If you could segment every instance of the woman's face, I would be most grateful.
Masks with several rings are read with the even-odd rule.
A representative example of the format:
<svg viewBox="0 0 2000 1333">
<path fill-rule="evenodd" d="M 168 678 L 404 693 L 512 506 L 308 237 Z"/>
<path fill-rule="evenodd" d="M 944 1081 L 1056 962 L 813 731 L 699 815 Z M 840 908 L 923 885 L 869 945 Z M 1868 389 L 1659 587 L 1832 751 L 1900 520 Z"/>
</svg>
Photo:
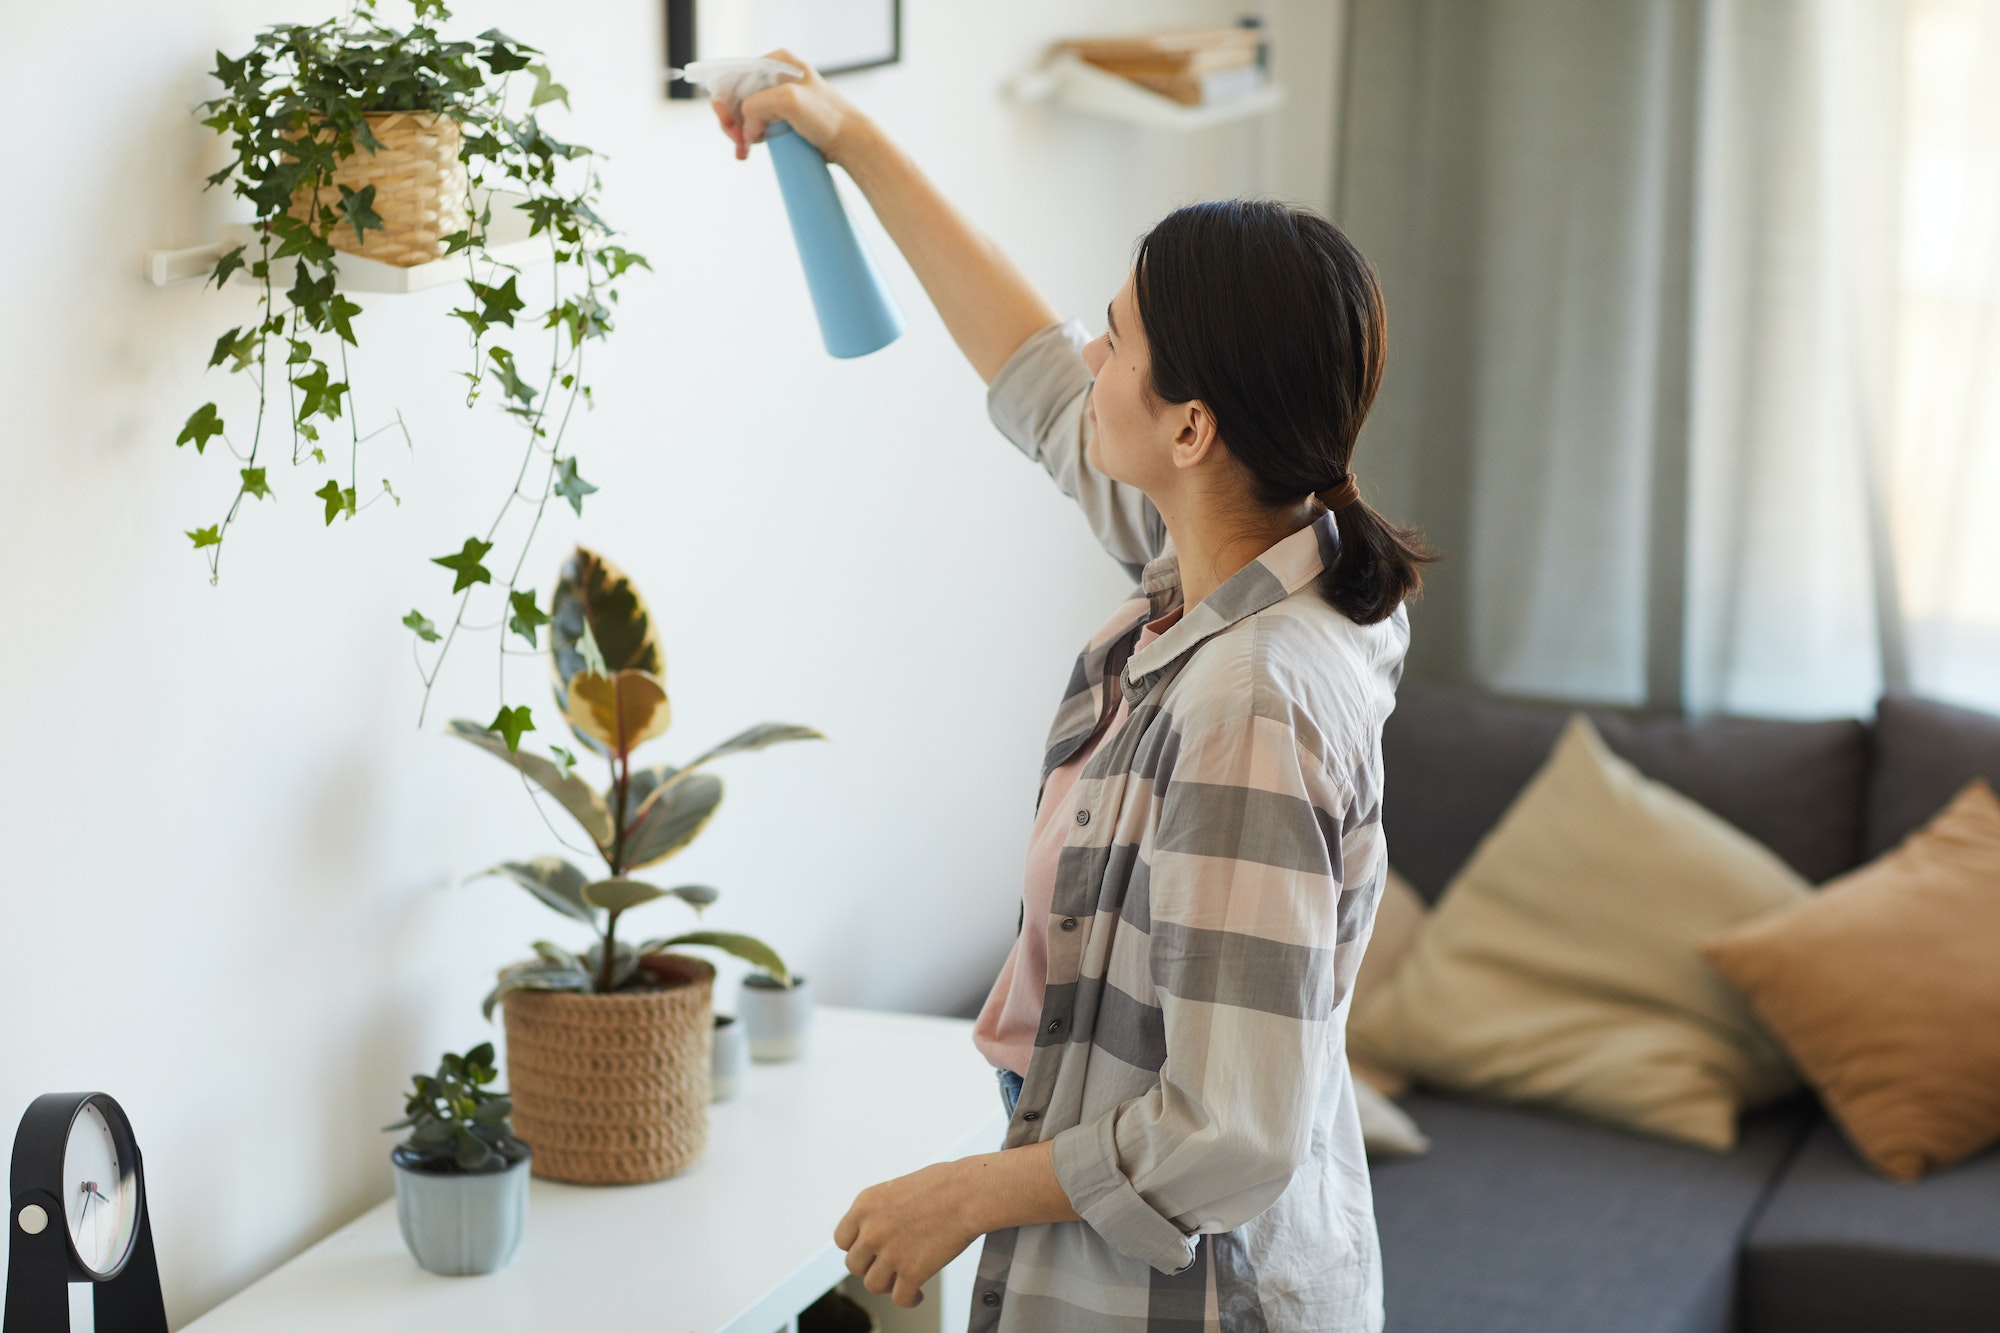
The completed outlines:
<svg viewBox="0 0 2000 1333">
<path fill-rule="evenodd" d="M 1173 446 L 1178 427 L 1186 426 L 1188 404 L 1156 407 L 1145 394 L 1151 365 L 1135 300 L 1133 278 L 1130 272 L 1107 308 L 1108 332 L 1084 346 L 1081 353 L 1095 380 L 1089 413 L 1094 427 L 1086 432 L 1086 461 L 1101 473 L 1140 488 L 1156 498 L 1174 483 Z"/>
</svg>

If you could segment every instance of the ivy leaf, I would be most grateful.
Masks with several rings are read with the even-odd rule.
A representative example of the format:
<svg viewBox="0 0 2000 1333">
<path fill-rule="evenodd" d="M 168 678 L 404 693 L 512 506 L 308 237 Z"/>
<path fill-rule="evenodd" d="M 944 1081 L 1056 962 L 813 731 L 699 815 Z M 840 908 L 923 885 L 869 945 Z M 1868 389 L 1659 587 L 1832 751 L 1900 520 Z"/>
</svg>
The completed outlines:
<svg viewBox="0 0 2000 1333">
<path fill-rule="evenodd" d="M 361 311 L 359 304 L 336 292 L 332 297 L 327 308 L 327 320 L 341 339 L 351 345 L 358 345 L 351 326 L 352 317 Z"/>
<path fill-rule="evenodd" d="M 491 543 L 468 537 L 460 551 L 443 557 L 432 558 L 432 562 L 454 571 L 455 579 L 452 592 L 456 593 L 470 587 L 475 583 L 491 582 L 490 572 L 479 562 L 491 548 Z"/>
<path fill-rule="evenodd" d="M 550 750 L 557 760 L 562 777 L 568 778 L 578 761 L 575 755 L 564 747 L 551 745 Z"/>
<path fill-rule="evenodd" d="M 535 77 L 535 86 L 530 102 L 530 107 L 537 107 L 552 101 L 561 101 L 565 108 L 569 108 L 567 89 L 562 85 L 553 82 L 549 69 L 544 65 L 531 64 L 524 68 Z"/>
<path fill-rule="evenodd" d="M 266 469 L 261 467 L 245 467 L 241 469 L 242 491 L 259 499 L 272 497 L 272 493 L 266 483 Z"/>
<path fill-rule="evenodd" d="M 358 243 L 365 243 L 365 232 L 370 229 L 386 230 L 383 220 L 372 207 L 376 194 L 376 186 L 371 184 L 358 191 L 345 184 L 340 184 L 340 212 L 355 228 Z"/>
<path fill-rule="evenodd" d="M 490 29 L 480 35 L 480 39 L 492 44 L 478 56 L 497 75 L 528 67 L 528 56 L 520 52 L 533 50 L 515 41 L 496 29 Z"/>
<path fill-rule="evenodd" d="M 596 252 L 599 263 L 603 266 L 609 279 L 617 279 L 633 266 L 643 267 L 651 271 L 651 265 L 643 256 L 614 245 L 605 245 Z"/>
<path fill-rule="evenodd" d="M 488 730 L 500 733 L 505 739 L 510 753 L 518 750 L 520 736 L 525 732 L 536 729 L 531 720 L 529 707 L 525 706 L 510 707 L 502 706 L 493 722 L 489 724 Z"/>
<path fill-rule="evenodd" d="M 523 381 L 516 372 L 513 354 L 507 348 L 496 346 L 488 349 L 488 355 L 498 368 L 496 375 L 506 395 L 516 400 L 524 407 L 528 406 L 536 395 L 536 390 Z"/>
<path fill-rule="evenodd" d="M 244 267 L 243 257 L 246 247 L 239 245 L 220 256 L 212 273 L 211 281 L 219 288 L 225 283 L 230 275 L 237 269 Z"/>
<path fill-rule="evenodd" d="M 511 631 L 518 633 L 528 642 L 531 648 L 538 646 L 537 630 L 540 625 L 548 623 L 549 617 L 538 608 L 532 592 L 523 590 L 511 593 L 509 598 L 514 612 L 509 618 L 508 627 Z"/>
<path fill-rule="evenodd" d="M 199 549 L 220 544 L 219 525 L 212 525 L 206 528 L 186 531 L 186 535 L 191 538 L 195 549 Z"/>
<path fill-rule="evenodd" d="M 352 488 L 341 488 L 336 480 L 330 480 L 313 494 L 325 501 L 325 523 L 329 526 L 343 511 L 351 515 L 356 512 L 356 491 Z"/>
<path fill-rule="evenodd" d="M 510 274 L 505 283 L 495 286 L 468 280 L 468 286 L 482 307 L 478 318 L 488 323 L 514 327 L 514 314 L 525 307 L 525 303 L 519 296 L 516 289 L 516 276 Z"/>
<path fill-rule="evenodd" d="M 233 355 L 241 339 L 241 329 L 238 325 L 219 337 L 215 344 L 208 366 L 212 368 L 220 364 L 226 359 Z"/>
<path fill-rule="evenodd" d="M 437 642 L 441 638 L 432 622 L 415 609 L 411 610 L 400 622 L 409 628 L 424 642 Z"/>
<path fill-rule="evenodd" d="M 210 402 L 197 409 L 186 422 L 175 442 L 177 447 L 192 442 L 200 453 L 204 452 L 206 440 L 223 433 L 224 426 L 214 403 Z"/>
<path fill-rule="evenodd" d="M 577 514 L 581 515 L 581 502 L 584 495 L 595 492 L 599 489 L 578 475 L 576 459 L 572 456 L 562 459 L 558 464 L 558 479 L 553 489 L 555 493 L 568 500 Z"/>
<path fill-rule="evenodd" d="M 293 378 L 292 383 L 303 392 L 298 411 L 298 419 L 302 421 L 316 414 L 335 419 L 341 415 L 341 397 L 348 392 L 348 385 L 342 382 L 330 381 L 328 369 L 324 363 L 315 362 L 312 370 Z"/>
</svg>

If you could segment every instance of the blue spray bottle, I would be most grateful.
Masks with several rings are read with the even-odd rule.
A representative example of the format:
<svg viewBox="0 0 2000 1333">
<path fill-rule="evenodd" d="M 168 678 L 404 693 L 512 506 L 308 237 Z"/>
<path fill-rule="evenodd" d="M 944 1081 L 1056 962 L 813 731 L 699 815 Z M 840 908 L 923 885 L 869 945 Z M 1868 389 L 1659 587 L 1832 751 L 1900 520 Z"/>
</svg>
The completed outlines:
<svg viewBox="0 0 2000 1333">
<path fill-rule="evenodd" d="M 864 356 L 894 341 L 905 328 L 905 319 L 870 253 L 858 238 L 840 201 L 824 155 L 783 120 L 773 120 L 766 126 L 765 135 L 827 352 L 838 359 Z M 743 98 L 805 71 L 779 60 L 752 58 L 696 60 L 670 73 L 704 88 L 713 100 L 723 100 L 735 114 Z"/>
</svg>

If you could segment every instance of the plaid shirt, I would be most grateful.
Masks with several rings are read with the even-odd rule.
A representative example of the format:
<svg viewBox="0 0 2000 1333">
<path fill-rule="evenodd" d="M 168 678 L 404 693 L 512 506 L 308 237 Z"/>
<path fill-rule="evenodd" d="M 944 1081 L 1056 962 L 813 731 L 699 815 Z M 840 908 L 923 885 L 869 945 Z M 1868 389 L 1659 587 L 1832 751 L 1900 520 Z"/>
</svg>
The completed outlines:
<svg viewBox="0 0 2000 1333">
<path fill-rule="evenodd" d="M 1008 1228 L 985 1236 L 979 1259 L 969 1333 L 1222 1333 L 1376 1333 L 1383 1325 L 1380 1255 L 1361 1129 L 1344 1046 L 1349 999 L 1385 877 L 1380 740 L 1409 638 L 1405 611 L 1371 627 L 1354 624 L 1320 597 L 1313 583 L 1339 547 L 1330 514 L 1283 539 L 1227 580 L 1140 653 L 1131 651 L 1143 625 L 1182 600 L 1178 564 L 1157 511 L 1144 494 L 1091 469 L 1083 454 L 1092 377 L 1078 352 L 1089 336 L 1075 319 L 1042 328 L 1012 354 L 987 393 L 991 420 L 1080 506 L 1102 544 L 1139 582 L 1080 653 L 1049 735 L 1042 778 L 1094 736 L 1124 692 L 1128 721 L 1082 768 L 1047 920 L 1048 974 L 1040 1030 L 1004 1146 L 1051 1141 L 1055 1174 L 1083 1221 Z"/>
</svg>

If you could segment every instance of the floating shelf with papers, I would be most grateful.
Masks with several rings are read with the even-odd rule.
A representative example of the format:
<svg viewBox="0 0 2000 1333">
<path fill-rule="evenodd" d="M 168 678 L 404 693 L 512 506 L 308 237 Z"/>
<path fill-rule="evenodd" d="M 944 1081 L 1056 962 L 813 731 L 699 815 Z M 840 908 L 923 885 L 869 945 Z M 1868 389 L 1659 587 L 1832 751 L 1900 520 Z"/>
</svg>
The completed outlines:
<svg viewBox="0 0 2000 1333">
<path fill-rule="evenodd" d="M 1157 128 L 1190 131 L 1266 113 L 1285 101 L 1285 89 L 1272 83 L 1228 102 L 1211 106 L 1190 106 L 1091 64 L 1070 52 L 1056 52 L 1036 69 L 1016 77 L 1003 87 L 1009 97 L 1019 102 L 1049 101 L 1073 110 Z"/>
<path fill-rule="evenodd" d="M 465 279 L 470 271 L 463 252 L 418 265 L 399 267 L 342 251 L 336 255 L 336 288 L 350 292 L 406 293 Z M 246 263 L 256 255 L 257 233 L 253 226 L 239 224 L 225 227 L 217 243 L 187 249 L 152 251 L 145 256 L 144 276 L 157 287 L 195 278 L 206 279 L 222 254 L 238 245 L 245 245 L 246 266 L 231 274 L 232 283 L 252 283 Z M 519 207 L 527 196 L 507 192 L 476 190 L 472 199 L 475 213 L 490 200 L 492 208 L 485 253 L 495 260 L 516 266 L 551 257 L 548 235 L 529 236 L 531 220 Z M 282 291 L 292 284 L 295 267 L 293 259 L 272 260 L 272 284 Z"/>
</svg>

